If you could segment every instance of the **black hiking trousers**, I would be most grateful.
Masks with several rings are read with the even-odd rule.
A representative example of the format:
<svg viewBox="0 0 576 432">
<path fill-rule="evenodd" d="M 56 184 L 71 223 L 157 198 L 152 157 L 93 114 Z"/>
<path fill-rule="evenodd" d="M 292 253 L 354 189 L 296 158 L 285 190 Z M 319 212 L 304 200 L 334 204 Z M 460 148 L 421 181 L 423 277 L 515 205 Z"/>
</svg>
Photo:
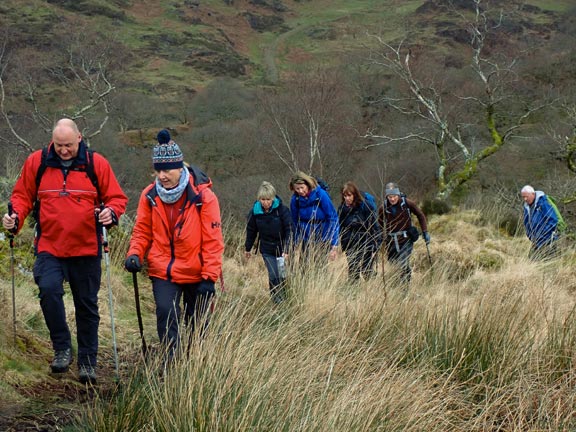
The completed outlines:
<svg viewBox="0 0 576 432">
<path fill-rule="evenodd" d="M 79 367 L 83 365 L 96 367 L 97 363 L 98 341 L 98 332 L 100 319 L 98 307 L 98 296 L 101 280 L 101 258 L 96 256 L 92 257 L 81 257 L 59 258 L 43 251 L 37 256 L 33 269 L 34 279 L 39 288 L 40 305 L 49 331 L 54 351 L 71 348 L 71 335 L 66 319 L 66 312 L 63 298 L 64 294 L 64 281 L 68 281 L 72 293 L 75 310 L 75 316 L 77 332 L 78 354 L 77 362 Z"/>
</svg>

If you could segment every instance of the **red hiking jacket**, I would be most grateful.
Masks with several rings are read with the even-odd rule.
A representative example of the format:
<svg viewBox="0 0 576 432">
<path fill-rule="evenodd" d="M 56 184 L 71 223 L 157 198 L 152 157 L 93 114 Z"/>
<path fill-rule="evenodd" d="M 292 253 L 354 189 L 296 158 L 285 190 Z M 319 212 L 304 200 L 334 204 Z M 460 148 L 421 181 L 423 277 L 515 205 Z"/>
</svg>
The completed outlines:
<svg viewBox="0 0 576 432">
<path fill-rule="evenodd" d="M 99 153 L 92 153 L 95 174 L 98 181 L 100 196 L 84 169 L 88 163 L 87 146 L 81 141 L 77 155 L 69 169 L 64 170 L 51 144 L 48 149 L 46 160 L 47 166 L 37 190 L 36 183 L 36 175 L 41 163 L 42 150 L 38 150 L 31 154 L 25 162 L 20 176 L 15 185 L 11 199 L 13 207 L 19 218 L 19 231 L 23 225 L 24 220 L 32 210 L 37 196 L 40 202 L 37 235 L 35 239 L 36 253 L 47 252 L 58 258 L 100 255 L 100 245 L 94 209 L 99 208 L 101 199 L 105 206 L 111 208 L 118 218 L 125 212 L 128 199 L 123 192 L 107 160 Z"/>
</svg>

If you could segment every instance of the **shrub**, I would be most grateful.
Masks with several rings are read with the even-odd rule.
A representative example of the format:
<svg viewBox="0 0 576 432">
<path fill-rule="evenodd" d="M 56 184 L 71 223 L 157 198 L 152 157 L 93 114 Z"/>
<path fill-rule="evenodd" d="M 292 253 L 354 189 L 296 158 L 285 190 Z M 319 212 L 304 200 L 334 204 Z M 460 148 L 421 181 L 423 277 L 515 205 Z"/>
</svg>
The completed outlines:
<svg viewBox="0 0 576 432">
<path fill-rule="evenodd" d="M 422 207 L 423 212 L 427 215 L 432 215 L 434 214 L 439 215 L 448 214 L 451 210 L 451 205 L 447 202 L 442 200 L 436 199 L 428 199 L 423 202 Z"/>
</svg>

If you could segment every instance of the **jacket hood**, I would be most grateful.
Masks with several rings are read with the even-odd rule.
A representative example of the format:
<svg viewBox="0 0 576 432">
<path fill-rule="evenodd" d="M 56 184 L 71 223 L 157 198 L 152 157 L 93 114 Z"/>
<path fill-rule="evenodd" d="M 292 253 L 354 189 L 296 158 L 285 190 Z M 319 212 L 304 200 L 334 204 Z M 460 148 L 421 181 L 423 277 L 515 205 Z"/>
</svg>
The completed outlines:
<svg viewBox="0 0 576 432">
<path fill-rule="evenodd" d="M 211 188 L 213 183 L 208 175 L 203 172 L 200 168 L 194 165 L 190 165 L 187 167 L 191 175 L 191 181 L 198 190 L 202 190 L 207 188 Z"/>
<path fill-rule="evenodd" d="M 254 215 L 258 215 L 263 214 L 265 213 L 260 202 L 258 200 L 254 203 L 253 210 Z M 277 208 L 281 205 L 282 201 L 281 200 L 278 196 L 276 196 L 272 203 L 270 211 L 271 210 L 273 210 Z"/>
<path fill-rule="evenodd" d="M 535 207 L 540 199 L 545 196 L 545 193 L 542 191 L 537 190 L 536 192 L 535 190 L 535 197 L 534 201 L 531 206 L 524 202 L 524 206 L 527 210 L 528 209 L 531 207 Z"/>
</svg>

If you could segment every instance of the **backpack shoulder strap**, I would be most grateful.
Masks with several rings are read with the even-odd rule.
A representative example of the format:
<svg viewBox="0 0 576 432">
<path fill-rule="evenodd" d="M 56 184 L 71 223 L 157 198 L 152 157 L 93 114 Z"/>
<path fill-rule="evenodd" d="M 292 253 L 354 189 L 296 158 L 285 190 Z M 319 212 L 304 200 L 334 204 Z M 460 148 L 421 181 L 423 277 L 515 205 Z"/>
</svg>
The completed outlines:
<svg viewBox="0 0 576 432">
<path fill-rule="evenodd" d="M 408 214 L 410 221 L 411 224 L 412 222 L 411 215 L 411 211 L 409 207 L 408 203 L 406 199 L 406 195 L 403 194 L 401 197 L 403 206 L 406 210 Z"/>
<path fill-rule="evenodd" d="M 46 146 L 42 148 L 41 157 L 41 161 L 36 174 L 35 182 L 36 186 L 36 190 L 38 190 L 42 177 L 47 167 L 46 162 L 47 155 L 48 151 L 48 146 L 47 148 Z"/>
<path fill-rule="evenodd" d="M 93 185 L 96 189 L 98 198 L 100 201 L 101 195 L 97 177 L 95 172 L 94 163 L 94 150 L 88 147 L 87 152 L 87 160 L 88 162 L 86 166 L 86 173 Z"/>
<path fill-rule="evenodd" d="M 88 147 L 87 151 L 87 155 L 88 163 L 86 167 L 86 172 L 93 185 L 95 186 L 99 193 L 99 191 L 98 180 L 95 172 L 94 163 L 94 150 Z"/>
</svg>

